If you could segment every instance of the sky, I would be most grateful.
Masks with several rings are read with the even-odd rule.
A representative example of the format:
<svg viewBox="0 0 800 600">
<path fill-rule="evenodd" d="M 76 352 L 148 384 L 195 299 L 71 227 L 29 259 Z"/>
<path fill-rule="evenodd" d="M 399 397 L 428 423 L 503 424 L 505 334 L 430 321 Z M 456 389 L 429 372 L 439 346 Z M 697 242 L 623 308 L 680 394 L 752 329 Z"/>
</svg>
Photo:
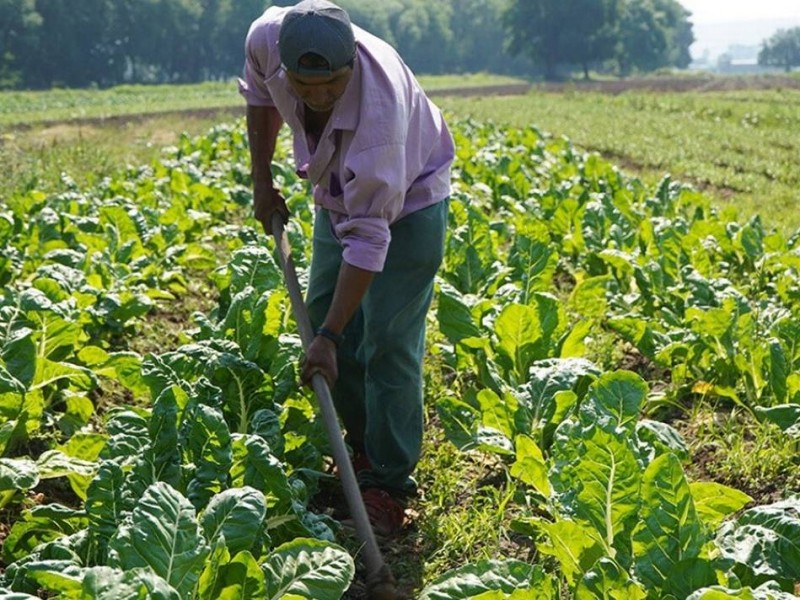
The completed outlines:
<svg viewBox="0 0 800 600">
<path fill-rule="evenodd" d="M 697 60 L 705 54 L 713 59 L 728 50 L 730 45 L 758 46 L 778 30 L 800 26 L 800 0 L 678 0 L 682 5 L 692 13 L 691 20 L 696 41 L 690 49 L 693 58 Z"/>
<path fill-rule="evenodd" d="M 746 21 L 800 18 L 800 0 L 678 0 L 682 5 L 693 13 L 692 21 L 696 23 Z"/>
</svg>

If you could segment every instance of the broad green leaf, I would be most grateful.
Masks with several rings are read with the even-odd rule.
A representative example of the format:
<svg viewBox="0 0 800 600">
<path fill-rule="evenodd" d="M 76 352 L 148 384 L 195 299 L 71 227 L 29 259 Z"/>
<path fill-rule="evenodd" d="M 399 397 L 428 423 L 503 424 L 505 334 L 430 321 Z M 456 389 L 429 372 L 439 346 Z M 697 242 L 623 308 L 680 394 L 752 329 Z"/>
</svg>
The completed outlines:
<svg viewBox="0 0 800 600">
<path fill-rule="evenodd" d="M 36 362 L 36 370 L 30 390 L 38 390 L 59 382 L 67 382 L 75 388 L 82 390 L 89 390 L 96 386 L 96 381 L 93 373 L 89 370 L 85 368 L 65 362 L 57 362 L 44 358 L 39 358 Z"/>
<path fill-rule="evenodd" d="M 486 389 L 478 391 L 477 400 L 479 405 L 481 417 L 481 425 L 486 428 L 495 430 L 500 432 L 509 439 L 513 437 L 515 428 L 514 423 L 514 414 L 517 408 L 517 402 L 515 398 L 509 394 L 505 394 L 502 398 L 492 390 Z"/>
<path fill-rule="evenodd" d="M 705 558 L 693 557 L 682 561 L 676 564 L 675 568 L 666 573 L 665 582 L 662 590 L 664 594 L 668 594 L 676 598 L 686 598 L 697 589 L 718 584 L 719 578 L 717 564 Z"/>
<path fill-rule="evenodd" d="M 0 458 L 0 491 L 15 490 L 29 490 L 35 487 L 38 483 L 40 478 L 38 469 L 36 463 L 28 458 Z"/>
<path fill-rule="evenodd" d="M 3 559 L 7 565 L 32 553 L 37 546 L 75 533 L 86 527 L 87 521 L 83 512 L 57 504 L 44 504 L 23 512 L 22 517 L 15 522 L 4 541 L 2 551 Z"/>
<path fill-rule="evenodd" d="M 688 600 L 796 600 L 797 596 L 789 592 L 782 591 L 778 584 L 774 582 L 768 582 L 755 589 L 748 587 L 736 589 L 732 589 L 717 585 L 704 588 L 697 590 L 687 597 Z"/>
<path fill-rule="evenodd" d="M 177 429 L 181 407 L 184 403 L 186 394 L 179 386 L 170 386 L 159 395 L 154 404 L 151 418 L 147 428 L 151 441 L 151 447 L 146 457 L 152 466 L 154 480 L 168 483 L 175 488 L 181 487 L 182 478 L 180 449 Z"/>
<path fill-rule="evenodd" d="M 753 409 L 760 419 L 776 424 L 783 431 L 787 431 L 793 428 L 800 426 L 800 404 L 791 403 L 793 404 L 785 404 L 769 407 L 757 406 Z"/>
<path fill-rule="evenodd" d="M 638 583 L 632 580 L 629 575 L 617 563 L 610 559 L 602 558 L 589 570 L 581 578 L 575 591 L 575 600 L 644 600 L 647 596 L 645 589 Z"/>
<path fill-rule="evenodd" d="M 639 520 L 632 534 L 634 560 L 638 577 L 651 589 L 663 589 L 666 574 L 674 571 L 681 561 L 698 557 L 702 546 L 705 541 L 688 484 L 678 459 L 673 454 L 664 454 L 653 460 L 643 474 L 641 488 L 641 506 L 638 513 Z"/>
<path fill-rule="evenodd" d="M 471 308 L 467 303 L 467 299 L 459 294 L 455 289 L 443 282 L 437 300 L 437 314 L 440 331 L 452 342 L 456 343 L 464 339 L 481 336 L 481 330 L 475 320 Z"/>
<path fill-rule="evenodd" d="M 666 453 L 672 453 L 682 460 L 687 460 L 691 457 L 685 442 L 679 432 L 673 427 L 663 422 L 646 419 L 641 419 L 636 425 L 635 430 L 639 440 L 648 446 L 658 455 Z"/>
<path fill-rule="evenodd" d="M 635 373 L 627 371 L 603 373 L 591 386 L 586 398 L 581 407 L 582 414 L 594 410 L 594 415 L 585 417 L 589 420 L 597 419 L 602 426 L 608 426 L 632 432 L 638 419 L 640 410 L 647 396 L 648 391 L 647 384 Z"/>
<path fill-rule="evenodd" d="M 549 291 L 557 262 L 557 255 L 549 246 L 549 236 L 542 226 L 538 233 L 531 229 L 514 237 L 508 258 L 508 264 L 511 268 L 510 278 L 522 288 L 521 303 L 528 304 L 534 291 Z M 530 238 L 530 233 L 536 233 L 538 239 Z"/>
<path fill-rule="evenodd" d="M 259 566 L 252 554 L 246 551 L 241 551 L 231 561 L 221 567 L 221 572 L 218 577 L 214 598 L 221 600 L 232 600 L 266 598 L 265 573 Z"/>
<path fill-rule="evenodd" d="M 96 566 L 87 570 L 83 580 L 81 600 L 119 600 L 123 599 L 138 600 L 179 600 L 183 597 L 163 579 L 148 568 L 135 568 L 124 571 L 105 566 Z"/>
<path fill-rule="evenodd" d="M 733 521 L 725 523 L 718 533 L 717 540 L 723 556 L 748 566 L 756 576 L 778 577 L 783 579 L 800 580 L 800 496 L 793 496 L 787 499 L 769 505 L 759 506 L 747 510 Z"/>
<path fill-rule="evenodd" d="M 220 537 L 224 538 L 224 542 L 232 556 L 239 552 L 252 549 L 262 530 L 264 519 L 266 515 L 266 500 L 263 493 L 251 487 L 232 488 L 214 496 L 208 504 L 200 519 L 204 534 L 210 546 L 214 546 Z"/>
<path fill-rule="evenodd" d="M 606 275 L 601 276 L 590 277 L 579 282 L 574 288 L 570 297 L 570 305 L 582 318 L 589 319 L 599 319 L 606 316 L 607 304 L 607 288 L 612 276 Z"/>
<path fill-rule="evenodd" d="M 267 443 L 261 437 L 249 435 L 232 434 L 232 455 L 233 461 L 230 473 L 232 486 L 237 487 L 250 486 L 264 491 L 268 499 L 268 507 L 280 506 L 285 509 L 291 504 L 293 497 L 283 465 L 272 453 Z"/>
<path fill-rule="evenodd" d="M 714 482 L 693 482 L 689 484 L 692 496 L 698 516 L 703 524 L 711 530 L 716 530 L 726 518 L 742 509 L 753 500 L 750 496 L 736 489 Z"/>
<path fill-rule="evenodd" d="M 457 568 L 444 574 L 422 590 L 417 600 L 473 600 L 487 593 L 498 592 L 509 595 L 524 591 L 537 600 L 557 600 L 556 584 L 552 576 L 545 573 L 540 566 L 514 560 L 486 560 Z"/>
<path fill-rule="evenodd" d="M 26 578 L 36 582 L 42 588 L 49 591 L 69 595 L 80 591 L 84 574 L 84 569 L 78 565 L 66 560 L 34 560 L 24 564 Z"/>
<path fill-rule="evenodd" d="M 458 448 L 464 452 L 475 447 L 475 437 L 474 433 L 481 413 L 476 408 L 464 401 L 445 395 L 436 402 L 436 409 L 442 423 L 446 438 Z"/>
<path fill-rule="evenodd" d="M 554 522 L 537 521 L 536 526 L 545 533 L 546 537 L 539 546 L 539 550 L 544 554 L 555 557 L 559 562 L 562 571 L 569 585 L 573 586 L 599 559 L 605 555 L 605 549 L 603 541 L 596 530 L 590 526 L 566 519 L 559 519 Z"/>
<path fill-rule="evenodd" d="M 533 439 L 524 435 L 520 435 L 515 438 L 515 445 L 516 461 L 511 465 L 510 474 L 533 488 L 546 497 L 550 495 L 550 485 L 547 476 L 547 465 L 541 450 Z"/>
<path fill-rule="evenodd" d="M 109 436 L 107 442 L 100 453 L 100 457 L 105 459 L 126 460 L 132 460 L 141 455 L 150 444 L 148 431 L 149 421 L 130 409 L 118 409 L 112 411 L 106 424 L 106 430 Z"/>
<path fill-rule="evenodd" d="M 97 470 L 97 463 L 69 456 L 62 452 L 57 450 L 50 450 L 43 452 L 36 463 L 41 479 L 46 479 L 66 476 L 70 474 L 76 474 L 89 477 L 93 477 Z"/>
<path fill-rule="evenodd" d="M 109 544 L 109 562 L 111 567 L 119 567 L 125 570 L 141 567 L 148 567 L 165 580 L 185 598 L 189 595 L 197 582 L 209 549 L 199 530 L 194 509 L 188 500 L 164 482 L 157 482 L 148 488 L 129 517 L 120 526 Z"/>
<path fill-rule="evenodd" d="M 234 295 L 246 287 L 251 286 L 257 290 L 263 291 L 280 287 L 283 280 L 282 273 L 269 250 L 266 246 L 248 245 L 234 252 L 228 263 L 228 268 L 230 275 L 230 287 L 231 295 Z"/>
<path fill-rule="evenodd" d="M 615 537 L 630 529 L 631 522 L 637 518 L 641 470 L 632 441 L 627 434 L 620 431 L 610 432 L 591 424 L 580 427 L 567 421 L 558 428 L 552 452 L 553 458 L 550 473 L 551 483 L 563 503 L 572 514 L 591 523 L 607 546 L 607 550 L 614 559 Z M 620 548 L 624 548 L 626 541 L 622 540 Z"/>
<path fill-rule="evenodd" d="M 124 498 L 125 475 L 121 467 L 113 461 L 102 461 L 97 474 L 88 487 L 85 507 L 89 520 L 89 530 L 98 542 L 103 553 L 108 542 L 114 534 L 126 510 L 126 504 Z"/>
<path fill-rule="evenodd" d="M 774 399 L 771 403 L 780 402 L 786 402 L 788 389 L 787 386 L 787 379 L 792 371 L 792 367 L 788 358 L 779 340 L 772 338 L 769 342 L 769 355 L 768 376 L 769 386 Z"/>
<path fill-rule="evenodd" d="M 266 577 L 267 592 L 265 598 L 272 600 L 279 600 L 289 595 L 293 595 L 308 600 L 338 600 L 350 586 L 355 570 L 353 560 L 343 548 L 333 544 L 312 539 L 298 538 L 275 549 L 261 566 Z"/>
<path fill-rule="evenodd" d="M 226 486 L 230 467 L 232 463 L 230 432 L 221 412 L 208 406 L 199 405 L 194 413 L 188 438 L 188 449 L 195 468 L 187 489 L 187 497 L 197 509 L 203 508 L 214 494 L 219 492 Z"/>
<path fill-rule="evenodd" d="M 510 360 L 514 370 L 521 376 L 536 358 L 544 358 L 533 354 L 534 346 L 542 336 L 542 326 L 537 308 L 533 306 L 516 304 L 508 304 L 502 310 L 495 323 L 495 333 L 498 338 L 498 350 Z"/>
</svg>

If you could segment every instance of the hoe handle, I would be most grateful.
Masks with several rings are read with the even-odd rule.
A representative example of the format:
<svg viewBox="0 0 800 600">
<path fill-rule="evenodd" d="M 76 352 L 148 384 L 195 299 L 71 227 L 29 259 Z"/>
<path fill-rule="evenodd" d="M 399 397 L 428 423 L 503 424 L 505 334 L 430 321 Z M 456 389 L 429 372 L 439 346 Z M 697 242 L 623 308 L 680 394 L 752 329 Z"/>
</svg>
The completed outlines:
<svg viewBox="0 0 800 600">
<path fill-rule="evenodd" d="M 367 580 L 378 578 L 385 585 L 387 577 L 391 578 L 391 574 L 382 557 L 363 502 L 357 480 L 341 433 L 330 390 L 324 377 L 318 373 L 312 376 L 312 386 L 316 395 L 335 461 L 339 471 L 347 503 L 354 521 L 356 533 L 364 548 L 364 559 L 367 569 Z M 275 238 L 278 257 L 290 298 L 293 311 L 300 335 L 303 348 L 307 349 L 315 335 L 308 315 L 292 258 L 290 246 L 281 215 L 275 212 L 272 218 L 272 233 Z"/>
</svg>

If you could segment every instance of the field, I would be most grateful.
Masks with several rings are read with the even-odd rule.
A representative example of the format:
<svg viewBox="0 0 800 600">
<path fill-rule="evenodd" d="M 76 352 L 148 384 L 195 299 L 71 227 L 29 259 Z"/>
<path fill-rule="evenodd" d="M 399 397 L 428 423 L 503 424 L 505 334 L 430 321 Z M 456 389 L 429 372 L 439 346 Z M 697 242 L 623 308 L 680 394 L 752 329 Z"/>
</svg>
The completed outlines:
<svg viewBox="0 0 800 600">
<path fill-rule="evenodd" d="M 413 528 L 381 546 L 403 589 L 413 598 L 793 598 L 800 590 L 800 394 L 798 218 L 793 208 L 799 96 L 791 89 L 680 93 L 633 91 L 619 94 L 539 89 L 522 96 L 436 97 L 449 116 L 458 146 L 447 253 L 430 322 L 426 373 L 428 422 Z M 266 239 L 250 217 L 247 150 L 241 117 L 188 89 L 188 112 L 145 116 L 141 103 L 88 110 L 82 122 L 46 122 L 48 96 L 27 99 L 37 116 L 2 128 L 2 205 L 0 415 L 3 586 L 30 598 L 59 592 L 66 598 L 172 597 L 281 597 L 288 589 L 304 598 L 363 597 L 355 543 L 314 500 L 326 481 L 325 443 L 310 394 L 295 384 L 299 348 L 286 297 Z M 287 164 L 278 174 L 295 216 L 289 230 L 301 272 L 307 265 L 310 213 L 305 186 Z M 289 159 L 285 137 L 278 162 Z"/>
</svg>

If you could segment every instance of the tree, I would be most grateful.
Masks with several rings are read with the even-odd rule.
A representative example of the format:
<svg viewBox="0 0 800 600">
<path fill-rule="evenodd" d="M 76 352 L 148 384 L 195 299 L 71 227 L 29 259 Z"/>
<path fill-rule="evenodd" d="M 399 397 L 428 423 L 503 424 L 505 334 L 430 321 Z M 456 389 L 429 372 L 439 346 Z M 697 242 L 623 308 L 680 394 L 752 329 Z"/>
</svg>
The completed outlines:
<svg viewBox="0 0 800 600">
<path fill-rule="evenodd" d="M 0 89 L 10 89 L 20 86 L 23 82 L 27 61 L 36 54 L 39 30 L 42 24 L 42 18 L 35 8 L 35 0 L 0 0 Z"/>
<path fill-rule="evenodd" d="M 577 64 L 582 67 L 585 79 L 589 77 L 590 64 L 613 58 L 618 37 L 618 29 L 621 10 L 620 0 L 512 0 L 503 18 L 510 37 L 509 51 L 513 54 L 528 53 L 535 62 L 543 63 L 546 79 L 556 79 L 558 65 Z"/>
<path fill-rule="evenodd" d="M 674 0 L 625 0 L 623 6 L 617 59 L 621 75 L 628 75 L 632 70 L 651 71 L 663 67 L 671 67 L 686 68 L 691 61 L 689 49 L 694 40 L 692 25 L 688 20 L 690 13 Z"/>
<path fill-rule="evenodd" d="M 800 66 L 800 26 L 786 30 L 780 29 L 770 38 L 764 41 L 758 57 L 759 65 L 783 67 L 788 73 L 794 66 Z"/>
</svg>

